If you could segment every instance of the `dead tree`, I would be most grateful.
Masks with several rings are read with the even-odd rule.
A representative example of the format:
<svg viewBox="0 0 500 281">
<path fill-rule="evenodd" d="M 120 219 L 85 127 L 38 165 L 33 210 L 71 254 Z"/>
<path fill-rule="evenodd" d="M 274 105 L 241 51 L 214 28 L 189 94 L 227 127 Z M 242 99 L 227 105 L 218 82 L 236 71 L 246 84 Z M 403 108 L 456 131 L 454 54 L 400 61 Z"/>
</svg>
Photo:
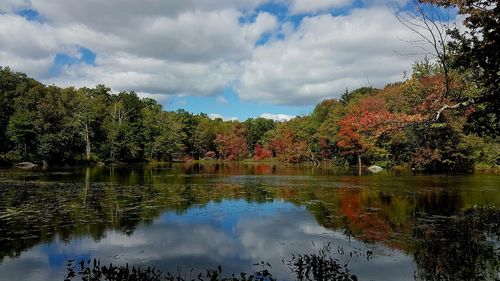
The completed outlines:
<svg viewBox="0 0 500 281">
<path fill-rule="evenodd" d="M 410 41 L 422 50 L 426 56 L 436 59 L 440 66 L 442 67 L 445 80 L 445 97 L 448 97 L 450 93 L 450 88 L 449 65 L 450 57 L 447 45 L 448 36 L 447 31 L 450 25 L 450 17 L 447 10 L 444 10 L 432 5 L 426 5 L 417 0 L 410 1 L 413 10 L 398 8 L 395 15 L 399 22 L 414 33 L 421 39 Z"/>
</svg>

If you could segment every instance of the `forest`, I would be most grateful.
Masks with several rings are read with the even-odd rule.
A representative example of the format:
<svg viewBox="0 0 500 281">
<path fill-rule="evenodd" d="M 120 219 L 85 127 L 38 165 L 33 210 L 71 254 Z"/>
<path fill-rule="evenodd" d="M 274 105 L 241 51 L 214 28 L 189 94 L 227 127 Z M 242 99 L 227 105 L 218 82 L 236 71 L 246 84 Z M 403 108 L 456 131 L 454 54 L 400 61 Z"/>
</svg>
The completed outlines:
<svg viewBox="0 0 500 281">
<path fill-rule="evenodd" d="M 259 118 L 237 121 L 212 120 L 205 113 L 193 114 L 184 110 L 168 111 L 151 98 L 141 98 L 134 92 L 113 93 L 106 85 L 98 85 L 94 88 L 62 88 L 52 85 L 46 85 L 6 66 L 0 68 L 0 164 L 9 165 L 23 161 L 55 165 L 62 164 L 208 160 L 239 161 L 243 160 L 342 165 L 378 165 L 382 167 L 434 171 L 465 172 L 475 169 L 498 169 L 500 163 L 499 120 L 500 64 L 498 23 L 499 19 L 498 7 L 492 10 L 475 8 L 463 1 L 452 2 L 465 17 L 464 25 L 468 27 L 467 32 L 449 28 L 446 32 L 453 38 L 436 51 L 437 57 L 414 62 L 410 76 L 382 88 L 364 87 L 343 92 L 339 99 L 327 99 L 318 104 L 310 114 L 282 122 Z M 433 1 L 434 4 L 449 5 L 448 1 Z"/>
</svg>

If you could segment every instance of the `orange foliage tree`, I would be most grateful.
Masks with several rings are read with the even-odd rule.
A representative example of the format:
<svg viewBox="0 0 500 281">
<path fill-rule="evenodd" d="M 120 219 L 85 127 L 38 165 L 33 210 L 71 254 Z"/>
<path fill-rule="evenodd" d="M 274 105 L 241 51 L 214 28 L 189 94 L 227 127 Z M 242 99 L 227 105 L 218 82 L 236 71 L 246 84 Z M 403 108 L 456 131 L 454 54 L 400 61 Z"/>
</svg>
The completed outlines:
<svg viewBox="0 0 500 281">
<path fill-rule="evenodd" d="M 376 147 L 376 142 L 380 136 L 402 128 L 413 122 L 421 120 L 420 115 L 410 115 L 402 113 L 392 113 L 388 111 L 386 101 L 382 96 L 370 96 L 363 99 L 357 104 L 351 107 L 345 117 L 339 121 L 339 139 L 337 144 L 343 154 L 354 154 L 357 158 L 360 171 L 361 171 L 361 158 L 362 154 Z"/>
<path fill-rule="evenodd" d="M 311 152 L 308 145 L 307 141 L 301 139 L 294 133 L 288 130 L 284 130 L 283 133 L 278 136 L 271 142 L 270 147 L 276 156 L 280 161 L 291 163 L 297 163 L 311 159 Z"/>
<path fill-rule="evenodd" d="M 257 161 L 266 159 L 272 157 L 272 151 L 266 148 L 263 148 L 260 144 L 256 144 L 255 147 L 254 151 L 254 155 L 253 159 Z"/>
<path fill-rule="evenodd" d="M 217 134 L 215 141 L 216 146 L 220 157 L 227 160 L 231 161 L 235 161 L 244 159 L 247 155 L 246 133 L 245 129 L 241 124 L 237 123 L 233 127 L 232 131 L 228 134 L 221 133 Z"/>
</svg>

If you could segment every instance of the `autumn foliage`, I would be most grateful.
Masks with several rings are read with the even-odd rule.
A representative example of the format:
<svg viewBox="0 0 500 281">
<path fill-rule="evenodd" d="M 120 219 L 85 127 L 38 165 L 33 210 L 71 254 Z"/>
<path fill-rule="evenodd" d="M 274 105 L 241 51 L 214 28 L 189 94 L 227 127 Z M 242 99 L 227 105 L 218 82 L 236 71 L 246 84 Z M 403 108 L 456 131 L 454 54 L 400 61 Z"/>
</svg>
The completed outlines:
<svg viewBox="0 0 500 281">
<path fill-rule="evenodd" d="M 215 159 L 226 161 L 238 161 L 250 158 L 259 161 L 271 158 L 284 163 L 300 163 L 346 165 L 378 165 L 384 167 L 412 168 L 433 171 L 468 171 L 478 163 L 491 167 L 498 167 L 500 142 L 482 135 L 469 135 L 465 127 L 470 117 L 485 109 L 474 105 L 443 111 L 436 117 L 443 104 L 450 105 L 478 95 L 478 84 L 468 83 L 466 75 L 450 71 L 447 82 L 438 68 L 427 61 L 414 64 L 414 72 L 408 80 L 387 85 L 382 89 L 363 87 L 342 93 L 338 99 L 326 99 L 319 103 L 311 113 L 281 122 L 260 118 L 250 118 L 242 122 L 212 118 L 205 114 L 193 114 L 184 110 L 166 111 L 152 99 L 140 99 L 134 92 L 112 95 L 104 85 L 92 89 L 81 89 L 48 87 L 30 80 L 26 81 L 23 75 L 0 68 L 0 78 L 19 80 L 18 84 L 31 85 L 31 90 L 23 93 L 3 85 L 6 92 L 15 93 L 14 102 L 4 104 L 4 115 L 0 114 L 0 163 L 10 164 L 22 161 L 70 162 L 85 159 L 89 161 L 157 161 Z M 467 124 L 481 131 L 484 127 L 478 124 Z M 448 84 L 450 91 L 445 91 Z"/>
<path fill-rule="evenodd" d="M 235 161 L 245 159 L 248 153 L 246 141 L 245 137 L 246 133 L 245 128 L 240 124 L 236 124 L 230 132 L 226 134 L 219 133 L 216 137 L 215 141 L 219 155 L 223 159 L 231 161 Z"/>
<path fill-rule="evenodd" d="M 270 147 L 278 159 L 281 161 L 289 163 L 297 163 L 309 160 L 310 158 L 310 152 L 308 145 L 306 141 L 297 136 L 297 134 L 289 130 L 284 130 L 282 134 L 277 137 L 271 142 Z"/>
<path fill-rule="evenodd" d="M 259 144 L 256 144 L 254 151 L 254 154 L 253 159 L 257 161 L 264 160 L 272 157 L 272 151 L 268 149 L 264 148 Z"/>
<path fill-rule="evenodd" d="M 410 115 L 403 113 L 392 113 L 388 111 L 386 101 L 382 96 L 372 96 L 361 100 L 359 104 L 354 105 L 348 113 L 339 123 L 340 127 L 339 136 L 339 140 L 337 144 L 343 153 L 348 154 L 354 154 L 359 155 L 374 147 L 377 140 L 380 136 L 388 134 L 404 127 L 413 122 L 421 121 L 420 115 Z"/>
</svg>

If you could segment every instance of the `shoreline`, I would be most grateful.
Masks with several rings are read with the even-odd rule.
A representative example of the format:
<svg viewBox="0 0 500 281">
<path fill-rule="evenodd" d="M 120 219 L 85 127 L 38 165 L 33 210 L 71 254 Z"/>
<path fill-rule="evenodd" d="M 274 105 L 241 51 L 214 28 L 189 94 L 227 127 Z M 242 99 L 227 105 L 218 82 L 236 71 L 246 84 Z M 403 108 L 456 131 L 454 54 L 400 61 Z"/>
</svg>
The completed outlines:
<svg viewBox="0 0 500 281">
<path fill-rule="evenodd" d="M 98 161 L 85 161 L 74 163 L 61 163 L 44 166 L 41 162 L 27 162 L 13 163 L 0 165 L 0 168 L 5 169 L 32 170 L 50 170 L 62 168 L 97 167 L 117 167 L 151 165 L 149 166 L 162 165 L 212 165 L 216 164 L 233 165 L 258 165 L 303 168 L 313 168 L 343 170 L 353 170 L 359 168 L 355 165 L 340 165 L 333 162 L 326 161 L 317 163 L 312 162 L 292 163 L 286 163 L 278 161 L 274 159 L 260 161 L 249 159 L 234 161 L 211 159 L 212 160 L 162 161 L 124 162 L 110 162 L 106 163 Z M 421 169 L 413 169 L 406 165 L 400 165 L 384 168 L 379 172 L 372 172 L 367 168 L 372 165 L 362 165 L 363 174 L 375 174 L 380 173 L 403 174 L 433 175 L 438 174 L 458 175 L 475 174 L 500 174 L 500 166 L 490 167 L 480 164 L 470 170 L 458 172 L 432 171 L 428 171 Z"/>
</svg>

